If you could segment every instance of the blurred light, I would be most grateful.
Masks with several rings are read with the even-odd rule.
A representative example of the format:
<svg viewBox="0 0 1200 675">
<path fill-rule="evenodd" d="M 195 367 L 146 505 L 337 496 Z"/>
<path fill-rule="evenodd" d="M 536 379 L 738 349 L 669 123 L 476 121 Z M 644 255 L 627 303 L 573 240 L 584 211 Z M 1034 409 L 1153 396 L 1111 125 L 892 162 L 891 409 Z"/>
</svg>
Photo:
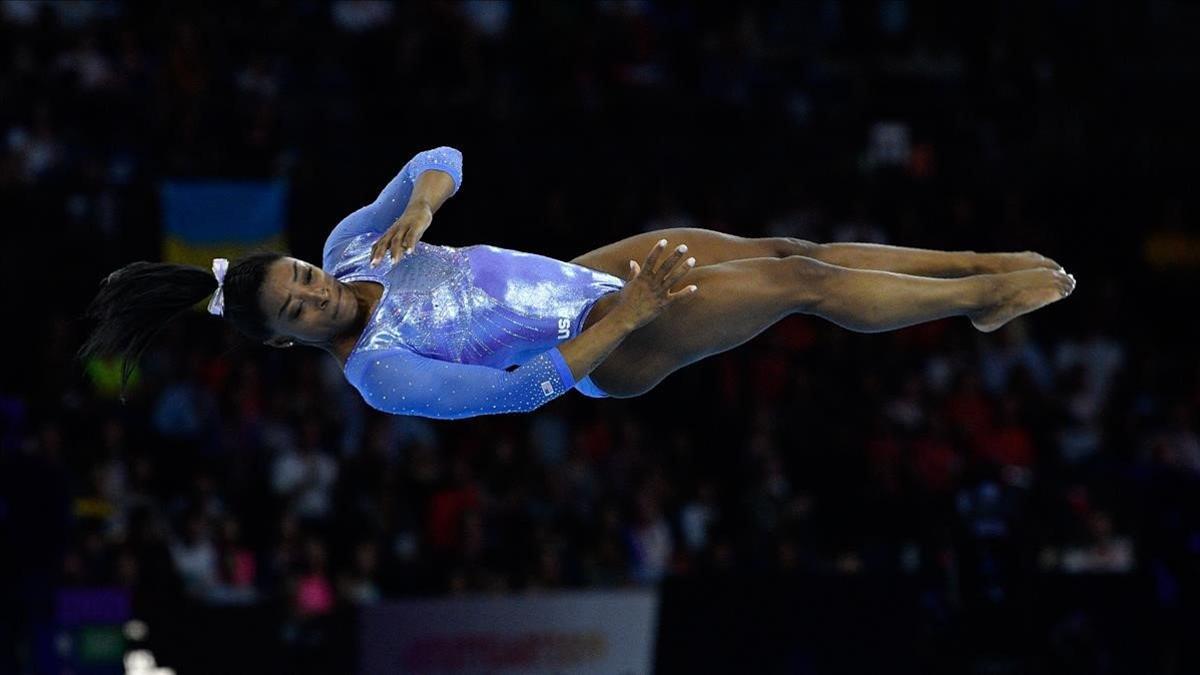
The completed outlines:
<svg viewBox="0 0 1200 675">
<path fill-rule="evenodd" d="M 147 650 L 133 650 L 126 654 L 124 660 L 126 675 L 141 675 L 155 667 L 156 663 L 154 658 L 151 652 Z"/>
<path fill-rule="evenodd" d="M 124 625 L 124 633 L 126 638 L 132 641 L 143 641 L 148 633 L 148 627 L 145 622 L 137 620 L 131 620 Z"/>
<path fill-rule="evenodd" d="M 879 121 L 872 125 L 869 133 L 868 150 L 868 166 L 904 165 L 908 162 L 911 152 L 911 144 L 909 128 L 906 123 L 895 121 Z"/>
<path fill-rule="evenodd" d="M 126 654 L 124 662 L 126 670 L 124 675 L 175 675 L 174 668 L 157 667 L 155 658 L 149 650 L 135 650 Z M 145 631 L 145 623 L 138 621 L 131 621 L 130 624 L 140 624 Z"/>
</svg>

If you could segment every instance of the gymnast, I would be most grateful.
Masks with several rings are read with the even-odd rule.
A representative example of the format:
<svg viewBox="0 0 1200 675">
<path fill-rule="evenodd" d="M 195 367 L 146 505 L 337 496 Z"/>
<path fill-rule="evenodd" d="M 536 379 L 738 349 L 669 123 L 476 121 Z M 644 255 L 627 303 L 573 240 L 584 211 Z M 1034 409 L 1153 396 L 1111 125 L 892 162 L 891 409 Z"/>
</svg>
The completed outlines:
<svg viewBox="0 0 1200 675">
<path fill-rule="evenodd" d="M 674 228 L 638 234 L 564 261 L 484 244 L 454 247 L 420 241 L 438 209 L 462 184 L 462 154 L 446 145 L 417 153 L 372 202 L 342 219 L 325 241 L 321 266 L 277 253 L 254 253 L 232 263 L 215 258 L 212 271 L 188 265 L 139 261 L 108 274 L 84 315 L 98 322 L 78 356 L 122 354 L 122 392 L 140 354 L 165 322 L 211 295 L 208 312 L 228 318 L 242 333 L 271 347 L 312 346 L 329 352 L 369 406 L 391 413 L 445 419 L 530 411 L 573 388 L 590 397 L 632 397 L 645 393 L 677 369 L 742 344 L 791 313 L 813 314 L 856 332 L 882 332 L 945 317 L 964 316 L 980 331 L 993 331 L 1014 318 L 1068 296 L 1076 281 L 1051 259 L 1032 252 L 1008 253 L 947 252 L 862 243 L 818 243 L 787 237 L 746 238 L 699 228 Z"/>
</svg>

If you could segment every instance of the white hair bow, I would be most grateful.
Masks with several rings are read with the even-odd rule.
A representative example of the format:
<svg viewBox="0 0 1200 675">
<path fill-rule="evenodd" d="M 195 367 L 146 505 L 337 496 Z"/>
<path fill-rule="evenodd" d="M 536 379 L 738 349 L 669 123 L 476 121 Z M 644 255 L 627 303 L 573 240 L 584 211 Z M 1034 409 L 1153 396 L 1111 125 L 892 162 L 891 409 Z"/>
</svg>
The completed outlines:
<svg viewBox="0 0 1200 675">
<path fill-rule="evenodd" d="M 214 258 L 212 262 L 212 270 L 218 282 L 218 288 L 213 294 L 208 306 L 208 310 L 211 314 L 219 316 L 223 315 L 224 307 L 223 284 L 224 278 L 228 269 L 229 261 L 223 258 Z"/>
</svg>

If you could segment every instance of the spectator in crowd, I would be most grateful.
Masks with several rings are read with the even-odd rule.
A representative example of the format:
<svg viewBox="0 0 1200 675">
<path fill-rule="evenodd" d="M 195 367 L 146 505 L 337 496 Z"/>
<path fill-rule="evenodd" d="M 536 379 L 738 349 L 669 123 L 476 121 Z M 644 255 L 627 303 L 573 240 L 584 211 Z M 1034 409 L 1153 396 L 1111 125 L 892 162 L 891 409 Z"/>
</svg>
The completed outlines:
<svg viewBox="0 0 1200 675">
<path fill-rule="evenodd" d="M 281 449 L 273 464 L 272 475 L 272 488 L 287 504 L 288 509 L 304 519 L 321 520 L 327 518 L 332 507 L 332 493 L 338 473 L 338 463 L 322 450 L 320 436 L 321 426 L 312 420 L 303 423 L 298 447 L 289 445 Z"/>
</svg>

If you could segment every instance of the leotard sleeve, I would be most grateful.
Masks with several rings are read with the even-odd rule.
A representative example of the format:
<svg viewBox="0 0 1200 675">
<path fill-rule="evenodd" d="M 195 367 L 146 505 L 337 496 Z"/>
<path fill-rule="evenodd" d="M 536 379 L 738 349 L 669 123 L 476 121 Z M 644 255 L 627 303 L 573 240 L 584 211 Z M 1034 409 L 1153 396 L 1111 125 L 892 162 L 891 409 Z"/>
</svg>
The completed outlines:
<svg viewBox="0 0 1200 675">
<path fill-rule="evenodd" d="M 510 371 L 474 364 L 463 364 L 429 358 L 405 349 L 382 350 L 355 355 L 347 366 L 347 378 L 359 391 L 367 403 L 378 410 L 400 415 L 411 415 L 442 419 L 457 419 L 481 415 L 531 411 L 571 389 L 576 383 L 568 365 L 556 346 Z"/>
<path fill-rule="evenodd" d="M 420 174 L 428 170 L 440 170 L 451 175 L 454 186 L 451 196 L 458 192 L 462 179 L 462 152 L 446 145 L 416 153 L 384 188 L 375 201 L 355 211 L 341 221 L 328 236 L 323 249 L 323 259 L 327 260 L 338 244 L 358 235 L 369 232 L 383 233 L 406 210 L 415 183 Z"/>
</svg>

